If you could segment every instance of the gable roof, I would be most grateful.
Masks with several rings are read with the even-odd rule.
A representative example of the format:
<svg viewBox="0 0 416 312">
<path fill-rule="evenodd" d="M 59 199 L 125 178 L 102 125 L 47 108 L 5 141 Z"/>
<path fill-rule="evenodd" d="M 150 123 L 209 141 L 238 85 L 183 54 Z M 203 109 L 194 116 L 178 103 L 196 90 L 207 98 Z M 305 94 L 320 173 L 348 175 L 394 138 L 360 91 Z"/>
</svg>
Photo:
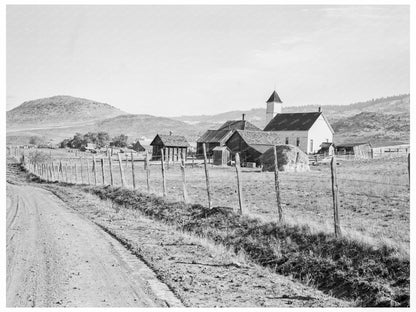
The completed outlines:
<svg viewBox="0 0 416 312">
<path fill-rule="evenodd" d="M 279 96 L 276 91 L 273 91 L 273 92 L 269 98 L 266 103 L 274 102 L 281 103 L 282 103 L 282 102 Z"/>
<path fill-rule="evenodd" d="M 151 145 L 160 145 L 157 143 L 161 142 L 163 146 L 168 147 L 188 147 L 190 146 L 185 137 L 184 136 L 174 135 L 163 135 L 157 134 L 156 136 L 150 144 Z"/>
<path fill-rule="evenodd" d="M 197 143 L 215 143 L 222 142 L 229 138 L 234 130 L 207 130 L 197 141 Z"/>
<path fill-rule="evenodd" d="M 217 129 L 220 130 L 246 130 L 257 131 L 261 131 L 261 129 L 257 127 L 248 121 L 244 120 L 227 120 L 222 126 Z"/>
<path fill-rule="evenodd" d="M 333 133 L 333 130 L 329 123 L 325 117 L 321 112 L 311 112 L 307 113 L 286 113 L 278 114 L 268 123 L 264 129 L 264 131 L 284 131 L 309 130 L 318 118 L 322 115 L 328 126 Z"/>
<path fill-rule="evenodd" d="M 236 134 L 240 135 L 247 145 L 253 146 L 256 145 L 256 146 L 263 145 L 271 146 L 272 145 L 281 144 L 281 141 L 278 133 L 271 131 L 270 132 L 264 131 L 248 131 L 236 130 L 234 134 L 235 135 Z"/>
</svg>

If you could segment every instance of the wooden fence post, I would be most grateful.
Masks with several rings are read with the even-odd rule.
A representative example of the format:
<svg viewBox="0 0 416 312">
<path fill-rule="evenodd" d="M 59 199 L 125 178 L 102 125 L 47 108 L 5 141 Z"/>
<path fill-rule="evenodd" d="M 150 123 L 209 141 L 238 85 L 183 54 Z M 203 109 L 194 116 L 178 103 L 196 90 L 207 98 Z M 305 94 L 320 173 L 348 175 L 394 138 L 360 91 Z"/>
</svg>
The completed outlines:
<svg viewBox="0 0 416 312">
<path fill-rule="evenodd" d="M 80 168 L 81 180 L 81 184 L 84 184 L 83 169 L 83 164 L 82 157 L 78 158 L 80 159 Z"/>
<path fill-rule="evenodd" d="M 90 178 L 89 169 L 89 165 L 88 156 L 86 159 L 87 178 L 88 185 L 90 185 Z"/>
<path fill-rule="evenodd" d="M 55 171 L 55 167 L 53 161 L 51 163 L 52 175 L 52 179 L 54 180 L 59 180 L 59 176 L 58 179 L 56 177 Z"/>
<path fill-rule="evenodd" d="M 128 155 L 126 151 L 125 156 L 125 170 L 127 170 L 128 164 Z"/>
<path fill-rule="evenodd" d="M 50 181 L 53 182 L 54 180 L 54 176 L 52 170 L 52 165 L 49 164 L 48 166 L 49 168 L 50 177 Z"/>
<path fill-rule="evenodd" d="M 64 180 L 63 167 L 61 159 L 59 165 L 58 169 L 58 173 L 60 173 L 60 178 L 61 176 L 60 182 L 63 182 Z"/>
<path fill-rule="evenodd" d="M 122 166 L 122 161 L 120 153 L 118 153 L 119 166 L 121 178 L 122 187 L 126 186 L 125 185 L 125 183 L 124 172 Z"/>
<path fill-rule="evenodd" d="M 132 180 L 133 190 L 136 189 L 135 177 L 134 164 L 134 156 L 132 151 L 131 153 L 131 162 L 132 176 Z M 127 165 L 127 162 L 126 163 Z"/>
<path fill-rule="evenodd" d="M 277 150 L 277 146 L 275 145 L 273 151 L 274 149 L 274 166 L 275 184 L 275 188 L 277 204 L 278 212 L 279 222 L 282 222 L 283 220 L 283 211 L 281 206 L 280 193 L 280 187 L 279 180 L 278 167 Z"/>
<path fill-rule="evenodd" d="M 68 183 L 69 183 L 68 178 L 68 162 L 65 162 L 65 182 Z"/>
<path fill-rule="evenodd" d="M 113 185 L 113 180 L 112 165 L 112 159 L 110 154 L 108 157 L 109 162 L 110 176 L 110 183 L 112 187 Z"/>
<path fill-rule="evenodd" d="M 75 184 L 78 184 L 78 179 L 79 181 L 78 176 L 78 172 L 77 168 L 76 157 L 74 161 L 75 179 Z"/>
<path fill-rule="evenodd" d="M 146 152 L 145 165 L 146 174 L 147 188 L 147 192 L 150 193 L 150 171 L 149 156 L 150 158 L 149 153 Z"/>
<path fill-rule="evenodd" d="M 410 189 L 410 153 L 409 151 L 408 158 L 408 173 L 409 187 Z"/>
<path fill-rule="evenodd" d="M 239 212 L 241 216 L 244 212 L 244 207 L 242 189 L 242 183 L 240 175 L 241 175 L 240 159 L 239 153 L 236 153 L 235 158 L 235 163 L 237 182 L 238 197 L 239 203 Z"/>
<path fill-rule="evenodd" d="M 334 222 L 335 236 L 337 237 L 341 236 L 341 232 L 340 228 L 338 211 L 339 205 L 338 190 L 338 186 L 336 170 L 336 160 L 334 155 L 331 160 L 331 174 L 332 190 L 333 200 L 334 218 Z"/>
<path fill-rule="evenodd" d="M 181 153 L 181 164 L 180 166 L 182 174 L 182 178 L 183 196 L 184 202 L 186 203 L 188 202 L 188 198 L 186 186 L 186 181 L 185 164 L 185 158 L 183 150 Z"/>
<path fill-rule="evenodd" d="M 96 159 L 94 154 L 93 156 L 93 166 L 92 170 L 93 168 L 94 178 L 94 182 L 96 186 L 97 184 L 97 174 L 96 169 L 97 171 L 96 166 L 97 166 L 96 163 Z"/>
<path fill-rule="evenodd" d="M 164 162 L 164 151 L 162 147 L 161 152 L 161 165 L 162 177 L 163 193 L 163 197 L 165 197 L 167 196 L 166 187 L 165 167 Z"/>
<path fill-rule="evenodd" d="M 102 177 L 102 181 L 103 185 L 105 185 L 105 181 L 104 166 L 104 160 L 105 159 L 101 158 L 101 165 Z"/>
<path fill-rule="evenodd" d="M 211 192 L 210 187 L 209 174 L 207 164 L 206 146 L 205 142 L 204 144 L 203 142 L 203 147 L 204 165 L 206 181 L 207 192 L 208 202 L 208 208 L 211 209 L 212 207 Z"/>
</svg>

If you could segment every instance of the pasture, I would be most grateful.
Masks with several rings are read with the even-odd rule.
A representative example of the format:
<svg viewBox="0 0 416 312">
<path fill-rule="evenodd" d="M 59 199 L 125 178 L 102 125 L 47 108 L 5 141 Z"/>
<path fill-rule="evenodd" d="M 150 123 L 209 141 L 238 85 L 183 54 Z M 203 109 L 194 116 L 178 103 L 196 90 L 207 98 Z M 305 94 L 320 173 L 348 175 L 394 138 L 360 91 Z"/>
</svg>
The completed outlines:
<svg viewBox="0 0 416 312">
<path fill-rule="evenodd" d="M 361 160 L 339 160 L 337 168 L 340 203 L 339 217 L 343 235 L 355 240 L 363 241 L 375 246 L 387 245 L 397 249 L 399 255 L 408 257 L 410 238 L 409 215 L 410 211 L 409 196 L 409 183 L 406 156 L 394 158 Z M 333 216 L 330 169 L 328 163 L 310 167 L 312 171 L 299 173 L 279 172 L 281 199 L 285 222 L 296 225 L 307 225 L 312 231 L 333 233 Z M 260 172 L 246 168 L 242 170 L 241 176 L 243 193 L 243 201 L 246 213 L 267 221 L 277 220 L 276 195 L 274 189 L 274 174 L 270 172 Z M 228 207 L 238 210 L 238 202 L 235 167 L 216 167 L 209 164 L 209 172 L 213 206 Z M 42 151 L 51 156 L 56 168 L 61 160 L 63 165 L 72 163 L 72 169 L 69 173 L 69 181 L 73 182 L 78 175 L 78 183 L 81 183 L 81 169 L 83 183 L 87 182 L 86 161 L 89 161 L 89 172 L 91 184 L 94 184 L 92 169 L 92 154 L 77 152 L 77 158 L 74 152 L 60 149 L 53 150 L 47 149 Z M 189 202 L 207 206 L 207 195 L 204 169 L 201 161 L 192 162 L 188 160 L 186 164 L 186 183 Z M 167 201 L 182 201 L 182 177 L 179 163 L 170 163 L 166 167 Z M 161 164 L 157 161 L 150 161 L 150 192 L 158 196 L 162 196 L 162 183 Z M 146 173 L 142 156 L 137 158 L 134 162 L 136 189 L 144 193 L 147 193 Z M 110 184 L 110 172 L 107 157 L 103 154 L 96 154 L 97 162 L 97 184 L 102 185 L 100 158 L 104 159 L 104 169 L 105 185 Z M 122 186 L 117 154 L 112 156 L 113 186 Z M 127 187 L 132 188 L 132 170 L 131 161 L 125 162 L 125 154 L 121 154 L 123 160 L 122 165 Z M 74 170 L 77 163 L 77 174 Z M 83 157 L 82 168 L 80 158 Z"/>
</svg>

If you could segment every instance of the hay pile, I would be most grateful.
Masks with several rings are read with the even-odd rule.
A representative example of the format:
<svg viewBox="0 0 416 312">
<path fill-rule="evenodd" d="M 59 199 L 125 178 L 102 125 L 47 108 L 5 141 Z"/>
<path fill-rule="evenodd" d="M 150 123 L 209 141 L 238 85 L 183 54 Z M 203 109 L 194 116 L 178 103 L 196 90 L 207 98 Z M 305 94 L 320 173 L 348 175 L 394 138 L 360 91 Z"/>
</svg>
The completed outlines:
<svg viewBox="0 0 416 312">
<path fill-rule="evenodd" d="M 307 155 L 302 151 L 298 148 L 292 145 L 277 145 L 278 171 L 299 172 L 310 171 L 309 164 L 309 159 Z M 274 171 L 274 147 L 271 147 L 259 157 L 260 162 L 264 171 Z M 297 154 L 299 155 L 297 160 Z"/>
</svg>

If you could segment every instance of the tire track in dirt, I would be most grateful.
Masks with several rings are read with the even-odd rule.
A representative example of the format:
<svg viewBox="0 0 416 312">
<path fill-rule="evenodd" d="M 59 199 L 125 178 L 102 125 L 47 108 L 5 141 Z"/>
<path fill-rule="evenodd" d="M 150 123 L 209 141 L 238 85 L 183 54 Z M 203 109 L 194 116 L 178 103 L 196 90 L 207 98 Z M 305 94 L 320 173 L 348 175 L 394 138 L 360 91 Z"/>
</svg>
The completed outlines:
<svg viewBox="0 0 416 312">
<path fill-rule="evenodd" d="M 104 306 L 145 306 L 149 307 L 182 306 L 180 302 L 146 265 L 129 252 L 118 242 L 93 223 L 72 212 L 55 196 L 43 189 L 25 185 L 15 185 L 7 183 L 7 277 L 6 298 L 8 307 L 89 306 L 93 307 Z"/>
</svg>

